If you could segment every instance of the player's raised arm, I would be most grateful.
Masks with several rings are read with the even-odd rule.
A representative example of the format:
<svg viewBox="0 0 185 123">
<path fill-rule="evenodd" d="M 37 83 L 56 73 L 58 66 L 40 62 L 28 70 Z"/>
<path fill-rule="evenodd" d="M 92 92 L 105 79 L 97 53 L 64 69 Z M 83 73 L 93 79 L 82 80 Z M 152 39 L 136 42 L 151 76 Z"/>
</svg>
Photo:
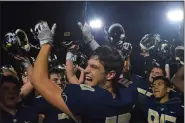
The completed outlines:
<svg viewBox="0 0 185 123">
<path fill-rule="evenodd" d="M 33 71 L 33 67 L 28 58 L 24 56 L 25 57 L 19 56 L 14 56 L 15 59 L 19 61 L 24 68 L 25 72 L 27 72 L 28 81 L 25 83 L 24 84 L 21 89 L 20 96 L 24 98 L 25 97 L 33 91 L 33 87 L 30 82 L 31 76 Z"/>
<path fill-rule="evenodd" d="M 56 26 L 56 24 L 55 23 L 50 31 L 48 24 L 44 21 L 40 21 L 35 27 L 38 32 L 38 40 L 39 38 L 41 48 L 39 53 L 36 59 L 34 66 L 33 73 L 31 78 L 31 82 L 33 86 L 47 101 L 55 107 L 56 107 L 74 119 L 75 119 L 70 111 L 66 105 L 64 101 L 61 96 L 62 90 L 55 84 L 51 82 L 48 76 L 48 57 L 52 46 L 54 33 Z"/>
<path fill-rule="evenodd" d="M 78 25 L 80 28 L 82 32 L 84 41 L 87 45 L 88 44 L 92 51 L 93 50 L 94 50 L 100 46 L 94 38 L 94 37 L 91 33 L 90 27 L 85 21 L 85 23 L 83 26 L 81 22 L 79 22 Z"/>
<path fill-rule="evenodd" d="M 180 90 L 183 94 L 184 92 L 184 66 L 182 66 L 176 73 L 173 77 L 172 80 L 173 84 L 175 85 L 178 90 L 179 88 L 179 92 Z"/>
<path fill-rule="evenodd" d="M 74 84 L 80 84 L 80 82 L 77 77 L 75 73 L 73 61 L 77 60 L 76 59 L 76 55 L 74 55 L 75 51 L 76 53 L 78 49 L 78 46 L 76 45 L 72 45 L 66 55 L 66 68 L 67 78 L 69 82 L 69 83 Z"/>
</svg>

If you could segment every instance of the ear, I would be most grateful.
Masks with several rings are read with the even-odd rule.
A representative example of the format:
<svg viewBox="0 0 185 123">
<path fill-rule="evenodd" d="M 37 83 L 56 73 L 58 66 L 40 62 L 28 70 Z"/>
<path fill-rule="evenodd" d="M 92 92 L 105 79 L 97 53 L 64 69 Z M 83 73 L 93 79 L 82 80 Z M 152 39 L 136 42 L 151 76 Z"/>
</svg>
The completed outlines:
<svg viewBox="0 0 185 123">
<path fill-rule="evenodd" d="M 109 82 L 111 80 L 116 76 L 116 72 L 115 71 L 111 71 L 107 73 L 106 78 Z"/>
</svg>

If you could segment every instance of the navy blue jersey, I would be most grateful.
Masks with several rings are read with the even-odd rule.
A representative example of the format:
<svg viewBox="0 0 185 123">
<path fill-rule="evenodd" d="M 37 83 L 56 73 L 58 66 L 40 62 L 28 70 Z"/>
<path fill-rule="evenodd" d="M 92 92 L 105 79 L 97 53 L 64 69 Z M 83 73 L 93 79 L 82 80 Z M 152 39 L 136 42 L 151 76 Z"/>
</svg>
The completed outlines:
<svg viewBox="0 0 185 123">
<path fill-rule="evenodd" d="M 145 122 L 145 118 L 144 111 L 141 109 L 145 108 L 143 106 L 145 105 L 142 105 L 143 100 L 145 100 L 145 96 L 142 95 L 144 95 L 151 96 L 152 94 L 149 88 L 149 86 L 146 82 L 144 78 L 136 75 L 134 74 L 132 74 L 132 79 L 133 83 L 137 86 L 138 96 L 136 102 L 136 104 L 133 110 L 131 119 L 130 123 L 143 123 Z"/>
<path fill-rule="evenodd" d="M 37 96 L 35 100 L 35 107 L 39 115 L 40 114 L 44 114 L 45 118 L 44 119 L 44 123 L 74 123 L 74 121 L 68 117 L 65 113 L 62 112 L 58 109 L 54 107 L 50 104 L 41 96 Z"/>
<path fill-rule="evenodd" d="M 10 114 L 10 113 L 3 110 L 1 110 L 1 123 L 37 123 L 38 121 L 38 116 L 36 110 L 32 109 L 34 108 L 23 106 L 19 106 L 17 109 L 17 111 L 15 115 Z"/>
<path fill-rule="evenodd" d="M 22 101 L 23 105 L 28 106 L 33 106 L 34 102 L 35 94 L 35 92 L 33 91 L 25 97 L 23 97 L 21 103 Z"/>
<path fill-rule="evenodd" d="M 149 102 L 144 106 L 146 106 L 145 113 L 146 117 L 146 121 L 149 123 L 184 123 L 184 106 L 182 106 L 181 100 L 178 98 L 174 98 L 169 100 L 169 101 L 162 104 L 161 104 L 154 100 L 154 98 L 147 98 L 147 102 Z"/>
<path fill-rule="evenodd" d="M 146 105 L 143 105 L 146 100 L 147 97 L 151 97 L 153 94 L 152 95 L 152 90 L 149 85 L 149 82 L 145 79 L 139 76 L 135 75 L 132 76 L 133 83 L 135 83 L 137 87 L 138 95 L 138 97 L 135 108 L 134 109 L 132 116 L 131 123 L 136 123 L 134 122 L 141 123 L 145 122 L 146 118 L 145 119 L 146 115 L 144 115 L 144 108 L 146 108 Z M 174 89 L 174 90 L 171 91 L 169 96 L 171 97 L 169 97 L 170 99 L 177 98 L 181 98 L 181 100 L 183 100 L 182 97 L 183 97 L 181 93 Z M 147 102 L 145 103 L 149 103 L 151 102 Z"/>
<path fill-rule="evenodd" d="M 80 115 L 82 123 L 118 123 L 120 122 L 129 123 L 131 115 L 130 112 L 132 111 L 135 101 L 137 95 L 137 91 L 135 86 L 133 85 L 127 88 L 120 89 L 119 91 L 119 95 L 114 98 L 113 97 L 111 93 L 104 89 L 100 87 L 96 86 L 97 87 L 93 87 L 86 85 L 82 84 L 78 85 L 68 84 L 65 88 L 62 94 L 63 98 L 70 110 L 75 115 Z"/>
</svg>

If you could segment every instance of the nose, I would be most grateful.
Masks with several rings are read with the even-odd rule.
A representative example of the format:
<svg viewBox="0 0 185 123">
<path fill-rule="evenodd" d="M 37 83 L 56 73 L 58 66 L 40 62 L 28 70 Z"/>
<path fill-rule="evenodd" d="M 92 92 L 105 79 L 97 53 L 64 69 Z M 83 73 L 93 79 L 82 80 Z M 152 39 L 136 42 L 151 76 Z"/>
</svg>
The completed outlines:
<svg viewBox="0 0 185 123">
<path fill-rule="evenodd" d="M 84 71 L 86 73 L 90 73 L 91 70 L 89 66 L 87 66 Z"/>
<path fill-rule="evenodd" d="M 157 75 L 155 72 L 152 76 L 152 78 L 155 78 Z"/>
<path fill-rule="evenodd" d="M 17 92 L 14 90 L 9 90 L 8 94 L 11 95 L 13 95 Z"/>
</svg>

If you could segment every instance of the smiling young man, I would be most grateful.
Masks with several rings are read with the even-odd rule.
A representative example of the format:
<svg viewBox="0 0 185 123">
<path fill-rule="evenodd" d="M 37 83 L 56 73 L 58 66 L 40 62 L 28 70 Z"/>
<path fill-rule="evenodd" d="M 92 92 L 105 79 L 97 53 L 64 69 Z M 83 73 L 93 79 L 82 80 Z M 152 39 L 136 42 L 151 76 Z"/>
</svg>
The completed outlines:
<svg viewBox="0 0 185 123">
<path fill-rule="evenodd" d="M 144 117 L 144 118 L 143 122 L 152 123 L 183 123 L 184 121 L 184 107 L 182 101 L 177 97 L 171 96 L 172 93 L 171 92 L 172 85 L 169 79 L 163 76 L 159 76 L 154 78 L 153 79 L 152 91 L 153 95 L 149 97 L 150 96 L 144 96 L 143 94 L 143 101 L 141 105 L 139 106 L 143 107 L 142 109 Z"/>
<path fill-rule="evenodd" d="M 165 123 L 169 122 L 174 123 L 183 123 L 184 121 L 184 108 L 183 104 L 180 99 L 181 98 L 171 96 L 171 91 L 172 85 L 169 79 L 165 77 L 161 76 L 160 76 L 153 78 L 153 84 L 152 88 L 154 100 L 153 99 L 149 99 L 147 106 L 148 107 L 147 114 L 148 114 L 147 119 L 149 123 L 151 122 L 155 122 L 160 121 L 161 123 Z"/>
<path fill-rule="evenodd" d="M 78 115 L 81 117 L 81 121 L 85 123 L 96 123 L 123 122 L 128 123 L 130 119 L 130 112 L 134 104 L 134 100 L 137 92 L 130 89 L 125 88 L 121 88 L 116 80 L 120 75 L 122 71 L 123 67 L 123 62 L 121 56 L 117 50 L 111 48 L 106 46 L 102 46 L 96 49 L 89 59 L 88 64 L 85 70 L 85 84 L 79 84 L 81 85 L 73 84 L 68 84 L 63 91 L 50 81 L 48 77 L 48 56 L 53 42 L 54 26 L 51 31 L 49 28 L 47 22 L 41 22 L 36 25 L 36 31 L 38 28 L 38 39 L 40 40 L 41 48 L 36 60 L 35 63 L 31 81 L 35 89 L 50 103 L 65 113 L 76 121 L 77 121 L 74 116 Z"/>
<path fill-rule="evenodd" d="M 74 121 L 68 117 L 65 113 L 62 112 L 58 109 L 54 107 L 46 101 L 43 97 L 39 95 L 39 96 L 36 97 L 34 101 L 35 101 L 34 104 L 34 108 L 36 109 L 39 114 L 43 114 L 44 115 L 44 119 L 43 122 L 46 123 L 74 123 Z M 64 75 L 64 71 L 61 69 L 57 67 L 54 67 L 49 70 L 49 77 L 52 82 L 56 84 L 59 88 L 63 89 L 65 87 L 66 83 L 66 82 L 63 77 Z"/>
<path fill-rule="evenodd" d="M 3 123 L 23 123 L 27 122 L 32 123 L 36 123 L 38 119 L 37 113 L 36 112 L 33 108 L 29 107 L 27 107 L 23 106 L 18 103 L 19 99 L 19 95 L 20 89 L 21 86 L 19 81 L 15 77 L 11 76 L 2 76 L 0 84 L 0 99 L 1 107 L 0 105 L 1 117 L 0 122 Z"/>
</svg>

